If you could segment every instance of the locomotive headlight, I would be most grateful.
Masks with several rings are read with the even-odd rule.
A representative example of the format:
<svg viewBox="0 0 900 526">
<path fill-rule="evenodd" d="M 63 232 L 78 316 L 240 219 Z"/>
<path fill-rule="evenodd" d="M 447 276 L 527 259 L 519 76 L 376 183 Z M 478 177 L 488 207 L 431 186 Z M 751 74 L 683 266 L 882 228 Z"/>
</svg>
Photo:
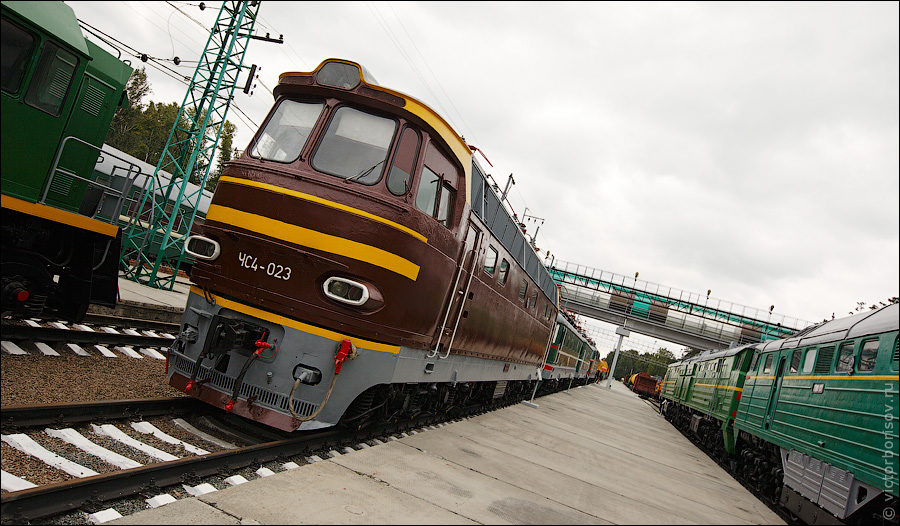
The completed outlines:
<svg viewBox="0 0 900 526">
<path fill-rule="evenodd" d="M 368 288 L 363 284 L 343 278 L 337 277 L 331 277 L 326 280 L 323 286 L 325 295 L 330 298 L 340 302 L 356 306 L 363 305 L 370 297 Z"/>
<path fill-rule="evenodd" d="M 198 259 L 212 261 L 216 259 L 220 253 L 220 245 L 215 241 L 206 237 L 197 235 L 193 235 L 188 237 L 185 247 L 186 252 Z"/>
<path fill-rule="evenodd" d="M 327 290 L 334 296 L 341 298 L 345 298 L 349 299 L 349 295 L 350 285 L 342 281 L 332 280 Z"/>
<path fill-rule="evenodd" d="M 346 89 L 352 89 L 360 83 L 361 75 L 361 71 L 357 65 L 342 62 L 332 61 L 327 61 L 319 70 L 315 77 L 318 83 L 328 86 Z"/>
</svg>

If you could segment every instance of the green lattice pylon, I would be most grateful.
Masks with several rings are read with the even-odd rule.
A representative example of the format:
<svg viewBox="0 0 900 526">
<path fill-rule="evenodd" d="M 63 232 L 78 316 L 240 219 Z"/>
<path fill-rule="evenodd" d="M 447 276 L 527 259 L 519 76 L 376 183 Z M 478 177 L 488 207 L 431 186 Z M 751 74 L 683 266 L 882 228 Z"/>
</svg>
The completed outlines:
<svg viewBox="0 0 900 526">
<path fill-rule="evenodd" d="M 190 232 L 218 144 L 219 138 L 257 17 L 260 1 L 224 1 L 171 131 L 164 151 L 148 184 L 140 208 L 140 217 L 136 214 L 124 235 L 121 261 L 127 278 L 161 289 L 172 290 L 184 255 L 185 242 Z M 161 172 L 171 173 L 171 179 L 161 178 Z M 157 253 L 152 253 L 156 246 L 161 235 Z M 192 189 L 188 187 L 189 181 L 197 186 Z"/>
</svg>

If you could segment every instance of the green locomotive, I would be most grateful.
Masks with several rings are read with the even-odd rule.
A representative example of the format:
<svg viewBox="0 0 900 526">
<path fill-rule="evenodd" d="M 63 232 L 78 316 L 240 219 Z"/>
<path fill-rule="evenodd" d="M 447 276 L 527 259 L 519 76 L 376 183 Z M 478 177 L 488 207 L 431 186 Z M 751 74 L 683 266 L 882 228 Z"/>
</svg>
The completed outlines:
<svg viewBox="0 0 900 526">
<path fill-rule="evenodd" d="M 81 320 L 91 302 L 114 307 L 116 301 L 120 230 L 115 224 L 98 218 L 99 193 L 108 190 L 92 180 L 93 169 L 116 109 L 127 102 L 124 88 L 133 70 L 129 65 L 84 38 L 73 10 L 62 2 L 3 2 L 2 7 L 2 314 L 36 316 L 47 310 L 69 320 Z"/>
<path fill-rule="evenodd" d="M 577 326 L 574 318 L 564 311 L 559 311 L 556 324 L 550 344 L 544 370 L 543 378 L 547 379 L 549 385 L 555 385 L 565 379 L 574 378 L 581 379 L 585 378 L 589 381 L 596 381 L 599 369 L 600 356 L 592 340 L 585 335 Z"/>
<path fill-rule="evenodd" d="M 661 393 L 666 417 L 679 428 L 687 429 L 697 437 L 706 448 L 720 457 L 735 453 L 735 434 L 733 425 L 741 395 L 742 386 L 752 357 L 753 348 L 763 344 L 752 344 L 721 351 L 706 353 L 681 361 L 670 364 L 662 383 Z"/>
<path fill-rule="evenodd" d="M 758 492 L 808 524 L 867 523 L 874 521 L 896 524 L 898 474 L 898 328 L 900 324 L 900 305 L 894 304 L 881 309 L 819 324 L 790 338 L 704 354 L 670 365 L 662 388 L 663 410 L 668 420 L 701 443 L 712 454 Z"/>
</svg>

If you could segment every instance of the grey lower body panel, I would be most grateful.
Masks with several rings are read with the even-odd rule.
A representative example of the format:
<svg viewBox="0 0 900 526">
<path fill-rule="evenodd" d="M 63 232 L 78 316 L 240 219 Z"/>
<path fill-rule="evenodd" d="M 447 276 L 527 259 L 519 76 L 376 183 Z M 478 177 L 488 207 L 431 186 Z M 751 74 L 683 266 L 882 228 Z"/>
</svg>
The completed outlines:
<svg viewBox="0 0 900 526">
<path fill-rule="evenodd" d="M 175 388 L 184 389 L 189 380 L 195 380 L 190 394 L 222 408 L 232 401 L 232 412 L 285 429 L 312 429 L 335 425 L 356 397 L 374 385 L 395 383 L 445 383 L 530 380 L 537 379 L 538 367 L 482 358 L 452 354 L 444 359 L 425 350 L 401 346 L 392 346 L 353 338 L 349 335 L 315 327 L 226 301 L 212 303 L 192 292 L 189 296 L 182 322 L 182 341 L 186 327 L 196 328 L 197 340 L 174 346 L 169 353 L 169 381 Z M 211 353 L 209 341 L 223 321 L 260 331 L 271 346 L 250 362 L 254 351 L 246 345 Z M 335 355 L 344 339 L 355 341 L 357 355 L 341 366 L 340 374 L 335 379 Z M 299 371 L 312 371 L 318 375 L 317 381 L 297 384 L 293 397 L 288 400 Z M 305 418 L 317 410 L 328 395 L 327 401 L 315 418 L 301 423 L 291 417 L 288 404 L 292 405 L 295 414 Z"/>
</svg>

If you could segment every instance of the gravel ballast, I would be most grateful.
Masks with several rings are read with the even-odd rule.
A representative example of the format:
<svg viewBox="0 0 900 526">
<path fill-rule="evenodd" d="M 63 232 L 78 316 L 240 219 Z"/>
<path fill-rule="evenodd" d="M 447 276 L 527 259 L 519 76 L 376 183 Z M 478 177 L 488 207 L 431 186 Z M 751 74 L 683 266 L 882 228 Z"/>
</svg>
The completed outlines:
<svg viewBox="0 0 900 526">
<path fill-rule="evenodd" d="M 101 355 L 86 357 L 76 355 L 70 351 L 60 350 L 61 356 L 30 355 L 26 356 L 0 355 L 0 405 L 26 405 L 167 397 L 185 395 L 168 385 L 165 373 L 165 361 L 148 357 L 137 359 L 120 355 L 112 359 Z"/>
</svg>

